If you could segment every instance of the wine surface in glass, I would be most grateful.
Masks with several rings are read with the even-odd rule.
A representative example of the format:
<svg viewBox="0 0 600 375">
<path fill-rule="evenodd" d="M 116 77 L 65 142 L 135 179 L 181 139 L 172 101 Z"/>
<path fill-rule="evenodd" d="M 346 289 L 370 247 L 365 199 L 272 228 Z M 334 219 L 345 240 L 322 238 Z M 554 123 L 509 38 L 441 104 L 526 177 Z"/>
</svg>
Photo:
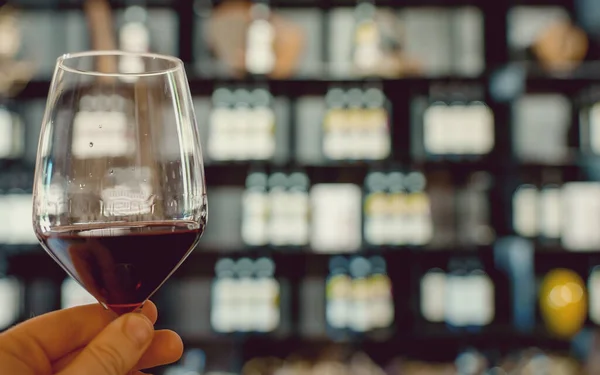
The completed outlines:
<svg viewBox="0 0 600 375">
<path fill-rule="evenodd" d="M 104 305 L 120 315 L 137 310 L 162 284 L 174 272 L 196 245 L 204 230 L 204 223 L 173 221 L 151 222 L 121 223 L 81 225 L 59 228 L 38 235 L 44 248 L 58 261 L 67 272 Z"/>
</svg>

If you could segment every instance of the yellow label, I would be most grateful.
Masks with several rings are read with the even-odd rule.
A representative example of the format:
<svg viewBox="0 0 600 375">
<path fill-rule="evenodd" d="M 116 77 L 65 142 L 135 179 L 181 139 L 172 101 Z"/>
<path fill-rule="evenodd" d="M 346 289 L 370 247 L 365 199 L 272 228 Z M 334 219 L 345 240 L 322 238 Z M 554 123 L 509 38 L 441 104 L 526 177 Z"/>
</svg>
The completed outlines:
<svg viewBox="0 0 600 375">
<path fill-rule="evenodd" d="M 337 275 L 332 277 L 331 277 L 327 283 L 326 290 L 326 294 L 328 299 L 341 298 L 347 298 L 351 295 L 352 289 L 352 282 L 349 276 L 345 275 Z"/>
<path fill-rule="evenodd" d="M 365 21 L 358 25 L 355 32 L 355 40 L 356 44 L 374 44 L 379 42 L 379 30 L 375 22 L 371 21 Z"/>
<path fill-rule="evenodd" d="M 389 206 L 390 202 L 387 194 L 382 192 L 378 192 L 370 194 L 366 197 L 364 205 L 365 205 L 365 213 L 368 215 L 379 215 L 384 214 L 389 211 Z"/>
</svg>

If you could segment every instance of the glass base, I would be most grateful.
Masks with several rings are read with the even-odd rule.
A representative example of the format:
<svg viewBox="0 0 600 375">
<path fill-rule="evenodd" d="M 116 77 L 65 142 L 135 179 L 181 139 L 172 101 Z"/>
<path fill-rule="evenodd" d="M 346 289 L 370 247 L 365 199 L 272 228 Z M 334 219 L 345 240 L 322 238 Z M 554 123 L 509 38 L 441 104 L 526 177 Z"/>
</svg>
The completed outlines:
<svg viewBox="0 0 600 375">
<path fill-rule="evenodd" d="M 145 304 L 145 301 L 140 304 L 122 304 L 108 305 L 102 302 L 99 303 L 104 309 L 112 311 L 119 316 L 123 315 L 127 313 L 141 313 L 142 309 Z"/>
</svg>

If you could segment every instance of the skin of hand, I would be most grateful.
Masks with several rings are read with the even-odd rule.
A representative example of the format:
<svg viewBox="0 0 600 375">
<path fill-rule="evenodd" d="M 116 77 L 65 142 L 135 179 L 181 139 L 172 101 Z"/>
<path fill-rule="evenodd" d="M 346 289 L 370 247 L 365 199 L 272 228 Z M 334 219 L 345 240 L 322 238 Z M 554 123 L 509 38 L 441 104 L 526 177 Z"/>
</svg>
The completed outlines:
<svg viewBox="0 0 600 375">
<path fill-rule="evenodd" d="M 153 326 L 158 316 L 156 306 L 148 300 L 140 313 L 130 313 L 117 318 L 113 312 L 106 310 L 98 304 L 81 306 L 49 313 L 26 321 L 0 334 L 0 375 L 11 375 L 142 375 L 141 369 L 150 368 L 174 362 L 181 357 L 183 350 L 181 338 L 174 332 L 167 330 L 154 330 Z"/>
</svg>

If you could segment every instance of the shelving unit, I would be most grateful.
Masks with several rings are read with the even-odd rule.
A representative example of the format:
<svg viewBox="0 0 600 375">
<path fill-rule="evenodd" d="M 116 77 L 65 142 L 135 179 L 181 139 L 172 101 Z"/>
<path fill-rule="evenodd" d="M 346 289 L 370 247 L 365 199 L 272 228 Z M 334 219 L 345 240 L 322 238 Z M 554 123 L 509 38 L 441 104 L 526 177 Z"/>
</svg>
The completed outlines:
<svg viewBox="0 0 600 375">
<path fill-rule="evenodd" d="M 195 7 L 211 5 L 189 0 L 150 0 L 143 3 L 150 8 L 171 8 L 177 13 L 179 25 L 178 36 L 179 57 L 186 63 L 192 95 L 207 98 L 215 88 L 224 85 L 248 86 L 265 85 L 274 96 L 290 98 L 291 112 L 297 111 L 294 100 L 304 96 L 324 96 L 331 87 L 351 87 L 373 84 L 380 86 L 392 104 L 392 156 L 387 160 L 372 162 L 329 162 L 304 164 L 291 153 L 284 162 L 206 162 L 205 169 L 209 190 L 224 187 L 244 188 L 245 178 L 252 169 L 281 170 L 300 169 L 306 173 L 312 183 L 350 182 L 362 186 L 366 176 L 372 170 L 394 166 L 426 172 L 446 171 L 458 182 L 473 173 L 483 170 L 493 177 L 493 186 L 488 193 L 492 227 L 497 238 L 514 235 L 512 224 L 512 192 L 525 178 L 542 184 L 547 171 L 555 172 L 564 181 L 589 180 L 590 176 L 587 166 L 593 160 L 577 150 L 571 159 L 560 164 L 547 165 L 519 160 L 514 151 L 511 101 L 496 101 L 490 87 L 497 78 L 497 73 L 511 66 L 525 66 L 510 61 L 506 21 L 509 8 L 518 5 L 559 5 L 573 13 L 573 2 L 566 0 L 377 0 L 376 6 L 396 8 L 431 6 L 442 7 L 475 6 L 483 12 L 485 71 L 472 78 L 455 75 L 436 77 L 410 77 L 395 79 L 350 77 L 338 78 L 327 73 L 325 60 L 322 74 L 309 77 L 294 77 L 289 79 L 206 77 L 196 72 L 194 59 L 196 18 Z M 467 246 L 450 245 L 444 248 L 378 247 L 366 246 L 355 255 L 380 255 L 385 258 L 394 285 L 396 312 L 395 337 L 380 342 L 358 338 L 339 344 L 363 350 L 379 363 L 385 363 L 398 354 L 437 361 L 453 360 L 459 350 L 470 346 L 508 354 L 515 349 L 534 346 L 567 353 L 570 342 L 550 337 L 541 327 L 526 335 L 515 330 L 510 321 L 511 296 L 505 275 L 494 268 L 494 246 Z M 488 156 L 470 159 L 419 159 L 412 156 L 410 140 L 412 132 L 410 102 L 417 95 L 426 95 L 436 86 L 449 88 L 481 86 L 486 104 L 493 110 L 495 123 L 495 148 Z M 429 267 L 443 267 L 454 257 L 478 257 L 495 282 L 496 318 L 490 326 L 477 333 L 459 335 L 442 326 L 428 327 L 418 322 L 418 275 Z M 300 281 L 308 275 L 326 278 L 330 255 L 314 253 L 309 248 L 271 247 L 224 249 L 202 243 L 175 274 L 174 279 L 200 278 L 211 279 L 214 275 L 214 264 L 223 256 L 255 258 L 268 255 L 277 266 L 276 277 L 291 281 L 292 322 L 297 324 Z M 319 348 L 332 344 L 333 340 L 304 338 L 295 327 L 291 333 L 283 337 L 247 335 L 206 337 L 183 334 L 187 345 L 233 348 L 238 353 L 239 365 L 258 356 L 287 356 L 301 348 Z M 600 74 L 594 74 L 591 63 L 565 76 L 551 75 L 530 64 L 524 67 L 523 91 L 529 93 L 557 92 L 568 96 L 574 104 L 572 128 L 576 128 L 578 98 L 589 87 L 600 87 Z M 8 257 L 8 274 L 16 275 L 24 281 L 26 288 L 36 279 L 44 279 L 58 286 L 65 277 L 64 272 L 37 246 L 0 245 L 0 254 Z M 584 276 L 592 265 L 600 264 L 600 251 L 575 253 L 554 244 L 548 245 L 535 240 L 535 266 L 570 267 Z M 328 22 L 326 15 L 335 7 L 354 7 L 355 0 L 271 0 L 272 8 L 318 8 L 324 13 L 323 22 Z M 75 0 L 53 1 L 15 0 L 15 4 L 24 12 L 33 11 L 55 12 L 81 9 L 81 3 Z M 50 85 L 48 78 L 35 78 L 11 102 L 18 106 L 32 100 L 44 100 Z M 0 175 L 9 176 L 14 172 L 31 173 L 33 166 L 27 160 L 4 163 Z M 115 0 L 110 2 L 115 9 L 124 7 L 130 2 Z M 26 295 L 24 312 L 28 310 L 32 297 Z M 323 51 L 328 49 L 328 38 L 323 34 Z M 60 301 L 57 296 L 53 307 L 58 309 Z M 291 129 L 290 138 L 296 137 L 296 129 Z M 164 297 L 159 293 L 156 300 L 160 304 Z M 439 350 L 431 350 L 432 342 Z"/>
</svg>

